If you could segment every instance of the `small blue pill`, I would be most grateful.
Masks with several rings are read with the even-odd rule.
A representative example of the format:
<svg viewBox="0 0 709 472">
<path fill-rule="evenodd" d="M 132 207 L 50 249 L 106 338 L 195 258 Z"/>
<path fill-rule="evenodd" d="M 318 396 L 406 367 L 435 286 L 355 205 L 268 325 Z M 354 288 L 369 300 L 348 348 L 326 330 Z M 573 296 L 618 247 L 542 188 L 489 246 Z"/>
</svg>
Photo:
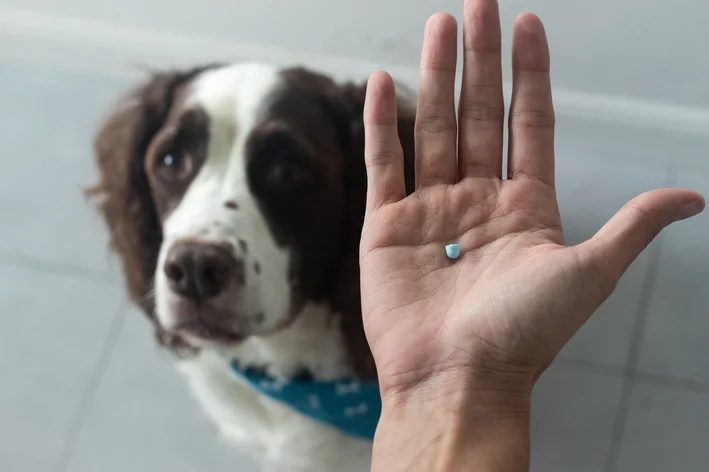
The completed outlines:
<svg viewBox="0 0 709 472">
<path fill-rule="evenodd" d="M 461 254 L 460 245 L 458 244 L 448 244 L 450 245 L 446 245 L 445 249 L 446 255 L 449 259 L 453 260 L 457 259 L 460 255 Z"/>
</svg>

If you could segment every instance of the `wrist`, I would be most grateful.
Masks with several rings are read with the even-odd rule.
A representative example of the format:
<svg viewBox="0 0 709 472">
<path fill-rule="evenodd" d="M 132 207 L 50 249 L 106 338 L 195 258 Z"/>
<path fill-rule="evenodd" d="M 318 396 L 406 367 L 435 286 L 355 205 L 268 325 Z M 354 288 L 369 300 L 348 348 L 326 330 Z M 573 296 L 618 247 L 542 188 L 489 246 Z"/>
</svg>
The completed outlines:
<svg viewBox="0 0 709 472">
<path fill-rule="evenodd" d="M 372 472 L 423 471 L 430 472 L 447 471 L 527 471 L 529 459 L 529 423 L 531 388 L 496 376 L 480 378 L 468 375 L 464 376 L 452 375 L 430 381 L 406 392 L 391 393 L 383 397 L 383 409 L 374 444 Z"/>
</svg>

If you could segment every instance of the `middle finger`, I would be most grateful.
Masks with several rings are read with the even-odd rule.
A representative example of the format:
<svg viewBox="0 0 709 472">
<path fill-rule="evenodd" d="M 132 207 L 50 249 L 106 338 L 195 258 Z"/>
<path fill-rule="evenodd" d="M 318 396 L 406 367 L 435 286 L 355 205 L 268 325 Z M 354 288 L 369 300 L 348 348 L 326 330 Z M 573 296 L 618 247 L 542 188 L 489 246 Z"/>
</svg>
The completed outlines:
<svg viewBox="0 0 709 472">
<path fill-rule="evenodd" d="M 464 21 L 464 61 L 463 80 L 459 110 L 460 131 L 459 136 L 459 177 L 494 177 L 501 178 L 504 117 L 505 112 L 503 94 L 501 64 L 501 34 L 498 4 L 496 0 L 467 0 L 465 4 Z"/>
</svg>

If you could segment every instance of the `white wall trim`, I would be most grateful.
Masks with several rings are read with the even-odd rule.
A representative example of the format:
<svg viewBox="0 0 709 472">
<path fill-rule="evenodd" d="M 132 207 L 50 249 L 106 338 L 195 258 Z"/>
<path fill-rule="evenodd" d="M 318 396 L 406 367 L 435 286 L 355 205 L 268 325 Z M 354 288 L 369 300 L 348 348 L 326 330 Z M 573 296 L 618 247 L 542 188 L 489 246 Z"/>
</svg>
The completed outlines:
<svg viewBox="0 0 709 472">
<path fill-rule="evenodd" d="M 237 43 L 213 38 L 137 28 L 119 24 L 0 6 L 0 58 L 11 58 L 15 60 L 52 62 L 58 65 L 121 76 L 134 77 L 144 73 L 146 66 L 153 68 L 188 66 L 214 61 L 261 60 L 283 65 L 302 64 L 329 72 L 341 79 L 364 79 L 374 70 L 385 69 L 398 80 L 414 88 L 418 85 L 418 72 L 416 68 L 276 48 L 253 44 Z M 653 140 L 658 132 L 664 139 L 685 140 L 699 145 L 693 152 L 700 153 L 689 159 L 696 163 L 698 157 L 704 165 L 702 150 L 709 155 L 709 109 L 694 108 L 625 97 L 604 95 L 556 88 L 554 92 L 555 108 L 559 118 L 594 124 L 594 128 L 631 129 Z M 506 84 L 508 96 L 511 84 Z M 598 136 L 588 139 L 597 142 Z"/>
</svg>

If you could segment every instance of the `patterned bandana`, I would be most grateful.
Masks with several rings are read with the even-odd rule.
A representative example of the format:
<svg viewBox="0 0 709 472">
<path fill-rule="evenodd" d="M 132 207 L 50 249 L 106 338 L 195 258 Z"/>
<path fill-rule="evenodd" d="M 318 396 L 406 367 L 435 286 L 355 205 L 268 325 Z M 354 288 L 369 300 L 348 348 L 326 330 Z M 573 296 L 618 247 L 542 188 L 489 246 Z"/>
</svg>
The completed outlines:
<svg viewBox="0 0 709 472">
<path fill-rule="evenodd" d="M 235 360 L 230 363 L 235 373 L 246 381 L 255 389 L 271 398 L 284 404 L 315 420 L 329 425 L 349 435 L 366 440 L 373 440 L 382 407 L 378 381 L 362 381 L 354 379 L 344 379 L 336 381 L 316 381 L 308 374 L 299 375 L 288 381 L 283 381 L 275 379 L 259 369 L 241 368 Z"/>
</svg>

